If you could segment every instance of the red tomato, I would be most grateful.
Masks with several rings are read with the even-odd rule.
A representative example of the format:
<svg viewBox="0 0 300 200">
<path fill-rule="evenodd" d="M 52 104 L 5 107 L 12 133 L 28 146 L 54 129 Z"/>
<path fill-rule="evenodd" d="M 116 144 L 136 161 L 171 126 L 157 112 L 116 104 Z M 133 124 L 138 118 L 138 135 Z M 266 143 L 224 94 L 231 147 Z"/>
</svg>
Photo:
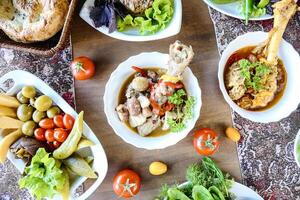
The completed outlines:
<svg viewBox="0 0 300 200">
<path fill-rule="evenodd" d="M 54 142 L 55 141 L 54 134 L 54 130 L 52 129 L 47 129 L 45 132 L 45 137 L 48 142 Z"/>
<path fill-rule="evenodd" d="M 46 130 L 42 128 L 37 128 L 36 130 L 35 128 L 34 134 L 35 138 L 40 141 L 46 141 L 45 134 L 45 132 Z"/>
<path fill-rule="evenodd" d="M 141 68 L 140 68 L 136 66 L 132 66 L 132 70 L 133 69 L 137 72 L 141 74 L 143 77 L 147 77 L 147 75 L 146 71 Z"/>
<path fill-rule="evenodd" d="M 141 180 L 138 174 L 132 170 L 128 169 L 126 169 L 119 172 L 118 173 L 114 178 L 113 183 L 113 187 L 114 191 L 119 197 L 128 198 L 132 197 L 137 194 L 140 190 L 141 184 Z"/>
<path fill-rule="evenodd" d="M 61 143 L 65 141 L 68 135 L 68 133 L 66 132 L 67 131 L 61 128 L 57 128 L 55 129 L 54 130 L 54 137 L 56 141 L 61 142 Z"/>
<path fill-rule="evenodd" d="M 219 140 L 218 139 L 218 134 L 213 130 L 209 128 L 202 128 L 204 129 L 200 129 L 195 132 L 193 141 L 194 147 L 197 151 L 199 154 L 207 156 L 212 154 L 215 153 L 218 148 L 220 144 Z"/>
<path fill-rule="evenodd" d="M 64 126 L 67 130 L 71 130 L 73 127 L 75 121 L 73 117 L 71 115 L 67 114 L 66 113 L 63 117 L 63 122 Z"/>
<path fill-rule="evenodd" d="M 71 63 L 71 67 L 72 73 L 75 79 L 78 80 L 86 80 L 92 77 L 95 73 L 95 65 L 91 59 L 90 58 L 83 56 L 82 56 L 75 58 Z"/>
<path fill-rule="evenodd" d="M 42 119 L 39 123 L 39 125 L 41 128 L 48 129 L 52 129 L 56 126 L 55 125 L 53 121 L 53 119 L 47 118 L 46 119 Z"/>
<path fill-rule="evenodd" d="M 174 89 L 180 89 L 184 87 L 184 85 L 180 82 L 176 83 L 168 82 L 164 82 L 165 85 L 170 87 Z"/>
<path fill-rule="evenodd" d="M 61 144 L 61 142 L 55 141 L 54 141 L 52 145 L 53 145 L 55 149 L 59 148 Z"/>
<path fill-rule="evenodd" d="M 63 120 L 63 116 L 61 115 L 56 115 L 53 119 L 55 126 L 59 128 L 64 128 Z"/>
</svg>

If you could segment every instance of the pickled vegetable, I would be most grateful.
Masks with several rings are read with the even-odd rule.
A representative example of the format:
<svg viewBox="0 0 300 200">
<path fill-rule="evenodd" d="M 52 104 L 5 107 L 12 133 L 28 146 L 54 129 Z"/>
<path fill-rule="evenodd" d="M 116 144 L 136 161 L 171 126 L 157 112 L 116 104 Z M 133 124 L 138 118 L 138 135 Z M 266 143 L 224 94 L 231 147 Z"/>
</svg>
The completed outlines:
<svg viewBox="0 0 300 200">
<path fill-rule="evenodd" d="M 149 167 L 149 172 L 153 175 L 161 175 L 167 172 L 167 165 L 161 162 L 152 162 Z"/>
<path fill-rule="evenodd" d="M 95 143 L 90 140 L 85 138 L 81 138 L 81 139 L 78 144 L 77 149 L 78 150 L 82 148 L 90 147 L 91 146 L 95 145 Z"/>
<path fill-rule="evenodd" d="M 16 96 L 19 102 L 23 104 L 27 104 L 29 102 L 29 98 L 26 97 L 22 95 L 22 94 L 21 90 L 17 95 L 18 96 Z"/>
<path fill-rule="evenodd" d="M 0 93 L 0 105 L 9 107 L 13 108 L 17 108 L 20 104 L 18 100 L 14 97 L 4 94 Z"/>
<path fill-rule="evenodd" d="M 78 175 L 90 178 L 97 178 L 97 176 L 95 173 L 86 161 L 82 158 L 76 155 L 74 156 L 72 156 L 64 160 L 63 161 L 64 164 L 73 172 Z"/>
<path fill-rule="evenodd" d="M 17 117 L 16 112 L 17 111 L 13 108 L 10 108 L 5 106 L 1 106 L 0 104 L 0 116 L 4 116 L 13 117 L 13 118 Z"/>
<path fill-rule="evenodd" d="M 33 107 L 27 104 L 23 104 L 19 106 L 17 110 L 17 116 L 20 120 L 24 122 L 30 120 L 32 116 L 33 112 Z"/>
<path fill-rule="evenodd" d="M 3 138 L 0 142 L 0 163 L 4 164 L 3 163 L 5 162 L 8 151 L 11 145 L 18 139 L 22 136 L 22 133 L 20 129 L 17 130 L 9 134 Z"/>
<path fill-rule="evenodd" d="M 5 116 L 0 116 L 0 128 L 3 129 L 17 129 L 22 127 L 23 123 L 22 121 L 9 117 Z"/>
<path fill-rule="evenodd" d="M 46 117 L 46 113 L 44 112 L 40 112 L 42 111 L 35 110 L 32 116 L 33 121 L 37 123 L 41 122 L 40 121 Z"/>
<path fill-rule="evenodd" d="M 63 166 L 62 171 L 63 169 L 63 174 L 65 177 L 65 181 L 64 185 L 61 190 L 57 191 L 61 194 L 62 200 L 69 200 L 70 198 L 70 190 L 69 175 L 67 169 L 66 170 Z"/>
<path fill-rule="evenodd" d="M 52 99 L 49 97 L 45 95 L 43 95 L 39 97 L 35 100 L 34 106 L 37 110 L 42 111 L 47 111 L 52 105 Z"/>
<path fill-rule="evenodd" d="M 24 123 L 22 127 L 22 133 L 28 136 L 33 136 L 34 130 L 36 126 L 36 123 L 33 121 L 28 121 Z"/>
<path fill-rule="evenodd" d="M 53 118 L 57 115 L 60 114 L 61 110 L 58 108 L 60 107 L 54 106 L 52 107 L 51 108 L 47 110 L 47 117 L 49 118 Z"/>
<path fill-rule="evenodd" d="M 71 132 L 67 138 L 61 146 L 53 152 L 53 154 L 54 158 L 59 159 L 65 159 L 69 157 L 72 153 L 76 151 L 77 147 L 83 132 L 83 112 L 84 111 L 80 112 L 75 122 Z"/>
<path fill-rule="evenodd" d="M 27 98 L 34 98 L 36 95 L 36 89 L 32 86 L 26 86 L 22 88 L 22 92 L 21 90 L 23 96 Z"/>
</svg>

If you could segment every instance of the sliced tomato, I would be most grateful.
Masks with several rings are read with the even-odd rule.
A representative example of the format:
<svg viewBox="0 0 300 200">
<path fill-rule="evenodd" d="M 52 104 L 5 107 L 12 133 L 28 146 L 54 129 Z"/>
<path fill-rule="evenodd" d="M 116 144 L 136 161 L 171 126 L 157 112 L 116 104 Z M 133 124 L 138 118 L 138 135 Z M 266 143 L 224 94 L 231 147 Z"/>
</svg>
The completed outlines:
<svg viewBox="0 0 300 200">
<path fill-rule="evenodd" d="M 213 130 L 209 128 L 202 128 L 204 129 L 200 129 L 195 132 L 193 142 L 194 147 L 200 155 L 204 155 L 206 156 L 211 155 L 216 152 L 219 147 L 220 143 L 218 139 L 218 134 Z"/>
<path fill-rule="evenodd" d="M 174 104 L 167 102 L 163 105 L 163 110 L 166 111 L 170 111 L 176 106 Z"/>
<path fill-rule="evenodd" d="M 133 68 L 136 72 L 141 73 L 141 74 L 143 77 L 147 77 L 147 75 L 146 71 L 136 66 L 132 66 L 132 70 Z"/>
<path fill-rule="evenodd" d="M 150 103 L 153 109 L 152 110 L 154 113 L 160 116 L 162 116 L 166 113 L 165 112 L 162 108 L 161 110 L 161 107 L 155 102 L 156 101 L 150 98 Z"/>
<path fill-rule="evenodd" d="M 130 198 L 136 195 L 140 190 L 141 185 L 141 181 L 140 177 L 137 173 L 132 170 L 128 169 L 126 169 L 121 171 L 114 177 L 113 184 L 113 188 L 115 193 L 120 197 L 126 198 Z"/>
<path fill-rule="evenodd" d="M 184 87 L 184 85 L 180 82 L 176 83 L 168 82 L 163 82 L 165 85 L 170 87 L 174 89 L 180 89 Z"/>
</svg>

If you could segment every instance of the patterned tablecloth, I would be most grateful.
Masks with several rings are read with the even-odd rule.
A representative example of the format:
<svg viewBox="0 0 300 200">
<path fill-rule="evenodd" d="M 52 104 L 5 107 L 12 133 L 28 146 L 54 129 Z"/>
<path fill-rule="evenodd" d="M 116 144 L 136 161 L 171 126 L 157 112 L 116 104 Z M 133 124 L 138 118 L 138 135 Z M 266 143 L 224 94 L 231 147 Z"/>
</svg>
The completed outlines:
<svg viewBox="0 0 300 200">
<path fill-rule="evenodd" d="M 238 155 L 244 184 L 256 190 L 264 199 L 273 200 L 296 200 L 300 199 L 300 170 L 295 163 L 293 155 L 293 146 L 296 134 L 300 128 L 300 107 L 287 118 L 275 123 L 263 124 L 259 123 L 255 123 L 243 118 L 233 111 L 232 116 L 234 126 L 239 129 L 242 135 L 242 139 L 238 144 Z M 256 22 L 250 22 L 247 27 L 243 21 L 226 16 L 210 8 L 210 15 L 215 27 L 217 43 L 220 54 L 233 39 L 242 34 L 253 31 L 269 31 L 272 27 L 273 20 L 269 20 Z M 299 12 L 289 24 L 283 38 L 292 44 L 300 53 L 300 15 Z"/>
<path fill-rule="evenodd" d="M 48 84 L 56 91 L 71 105 L 75 108 L 74 89 L 74 83 L 72 75 L 69 69 L 69 64 L 72 59 L 72 54 L 71 45 L 69 47 L 50 58 L 45 58 L 34 55 L 11 50 L 7 49 L 0 49 L 0 76 L 1 76 L 10 71 L 19 69 L 28 71 L 34 74 L 43 80 Z M 25 190 L 20 190 L 18 186 L 18 179 L 22 176 L 12 164 L 11 162 L 7 160 L 4 165 L 0 164 L 0 200 L 27 200 L 32 199 L 29 193 Z"/>
</svg>

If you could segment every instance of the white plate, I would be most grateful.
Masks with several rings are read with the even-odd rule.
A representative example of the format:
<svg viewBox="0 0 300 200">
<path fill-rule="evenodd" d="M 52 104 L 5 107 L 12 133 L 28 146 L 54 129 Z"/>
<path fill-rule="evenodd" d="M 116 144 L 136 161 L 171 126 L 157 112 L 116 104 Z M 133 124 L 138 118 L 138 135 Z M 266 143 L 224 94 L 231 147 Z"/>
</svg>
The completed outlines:
<svg viewBox="0 0 300 200">
<path fill-rule="evenodd" d="M 167 68 L 168 54 L 164 54 L 157 52 L 153 52 L 151 53 L 142 53 L 138 55 L 130 57 L 125 61 L 120 64 L 117 68 L 111 75 L 109 80 L 106 85 L 103 100 L 104 98 L 104 111 L 106 115 L 108 122 L 113 129 L 116 134 L 121 137 L 124 141 L 137 147 L 146 149 L 150 150 L 155 149 L 162 149 L 175 144 L 187 136 L 188 134 L 194 127 L 196 122 L 200 115 L 201 103 L 202 105 L 201 96 L 201 91 L 197 79 L 188 67 L 183 74 L 183 82 L 189 96 L 194 96 L 196 100 L 196 103 L 193 110 L 194 114 L 193 119 L 189 120 L 184 130 L 180 132 L 175 133 L 171 132 L 165 135 L 158 137 L 143 137 L 134 132 L 119 120 L 118 116 L 115 110 L 118 104 L 118 95 L 122 86 L 124 82 L 128 77 L 134 73 L 134 70 L 130 66 L 137 66 L 142 68 L 149 67 Z"/>
<path fill-rule="evenodd" d="M 263 198 L 254 191 L 248 187 L 242 184 L 235 182 L 234 182 L 232 186 L 229 190 L 232 193 L 236 196 L 236 199 L 234 200 L 263 200 Z M 184 186 L 189 183 L 188 182 L 182 183 L 184 184 L 179 185 L 179 188 Z"/>
<path fill-rule="evenodd" d="M 241 14 L 240 10 L 241 4 L 240 2 L 236 2 L 225 4 L 216 4 L 212 2 L 209 0 L 203 0 L 206 4 L 218 11 L 232 17 L 240 19 L 245 19 L 243 15 Z M 252 21 L 259 20 L 263 20 L 272 19 L 273 17 L 272 15 L 266 14 L 265 15 L 255 18 L 251 18 L 248 20 L 254 20 Z"/>
<path fill-rule="evenodd" d="M 294 154 L 295 160 L 299 168 L 300 168 L 300 134 L 300 130 L 299 130 L 295 139 L 294 146 Z M 299 150 L 297 150 L 298 148 Z"/>
<path fill-rule="evenodd" d="M 300 81 L 299 77 L 300 71 L 300 57 L 298 53 L 291 44 L 283 40 L 280 45 L 278 56 L 283 62 L 287 73 L 287 82 L 285 90 L 283 95 L 279 101 L 275 105 L 270 108 L 266 110 L 260 111 L 250 111 L 243 109 L 233 102 L 229 96 L 226 90 L 224 82 L 224 69 L 227 61 L 230 56 L 236 51 L 244 47 L 257 45 L 266 40 L 268 36 L 268 33 L 262 32 L 250 32 L 238 37 L 229 44 L 223 53 L 219 62 L 218 77 L 219 81 L 219 85 L 225 99 L 232 109 L 243 117 L 256 122 L 266 123 L 278 121 L 284 118 L 289 116 L 292 112 L 296 110 L 300 102 L 300 94 L 299 90 L 300 86 Z"/>
<path fill-rule="evenodd" d="M 64 113 L 67 113 L 71 115 L 76 118 L 78 114 L 76 112 L 65 100 L 50 87 L 44 82 L 40 79 L 32 74 L 25 71 L 19 70 L 11 71 L 0 78 L 0 85 L 9 80 L 14 80 L 14 85 L 6 93 L 10 95 L 14 95 L 21 90 L 23 86 L 28 85 L 34 86 L 38 90 L 44 94 L 52 98 L 53 102 L 62 109 Z M 95 135 L 85 122 L 84 127 L 83 135 L 87 138 L 97 144 L 91 147 L 91 151 L 94 159 L 92 167 L 97 173 L 98 177 L 92 185 L 80 196 L 74 199 L 80 200 L 84 200 L 88 198 L 99 186 L 102 182 L 105 177 L 107 172 L 108 166 L 106 155 L 103 148 L 101 144 Z M 24 162 L 20 159 L 16 159 L 13 153 L 9 152 L 7 157 L 22 174 L 25 166 Z M 70 188 L 71 194 L 74 194 L 76 189 L 88 178 L 82 177 L 78 177 L 71 183 Z M 60 197 L 56 196 L 55 199 L 60 199 Z M 2 139 L 0 136 L 0 140 Z"/>
<path fill-rule="evenodd" d="M 174 14 L 172 19 L 165 29 L 162 30 L 154 34 L 150 35 L 140 35 L 138 31 L 136 30 L 129 30 L 122 32 L 116 31 L 112 33 L 109 33 L 108 28 L 103 26 L 98 28 L 95 27 L 93 22 L 91 18 L 89 17 L 90 9 L 94 4 L 94 0 L 86 0 L 86 1 L 82 8 L 80 12 L 80 17 L 97 30 L 104 34 L 117 39 L 121 40 L 138 42 L 139 41 L 148 41 L 157 40 L 173 36 L 179 33 L 181 28 L 182 18 L 182 5 L 181 0 L 174 0 Z"/>
</svg>

